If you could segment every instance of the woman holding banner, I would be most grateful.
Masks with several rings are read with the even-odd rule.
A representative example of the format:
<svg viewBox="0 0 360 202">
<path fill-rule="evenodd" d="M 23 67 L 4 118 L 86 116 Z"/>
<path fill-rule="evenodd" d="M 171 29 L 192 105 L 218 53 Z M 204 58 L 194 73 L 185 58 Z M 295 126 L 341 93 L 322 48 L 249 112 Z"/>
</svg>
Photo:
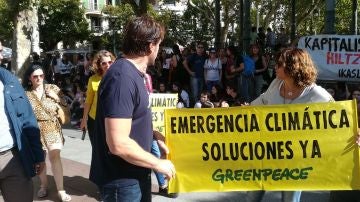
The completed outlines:
<svg viewBox="0 0 360 202">
<path fill-rule="evenodd" d="M 305 50 L 297 48 L 289 48 L 282 50 L 278 57 L 277 63 L 275 67 L 276 77 L 267 90 L 252 102 L 251 105 L 263 105 L 286 104 L 304 103 L 323 102 L 327 102 L 334 101 L 333 97 L 323 88 L 315 84 L 317 76 L 317 71 L 309 54 Z M 282 202 L 300 202 L 301 191 L 282 191 Z M 248 192 L 246 200 L 248 202 L 260 202 L 264 195 L 265 191 L 255 191 L 253 192 Z"/>
</svg>

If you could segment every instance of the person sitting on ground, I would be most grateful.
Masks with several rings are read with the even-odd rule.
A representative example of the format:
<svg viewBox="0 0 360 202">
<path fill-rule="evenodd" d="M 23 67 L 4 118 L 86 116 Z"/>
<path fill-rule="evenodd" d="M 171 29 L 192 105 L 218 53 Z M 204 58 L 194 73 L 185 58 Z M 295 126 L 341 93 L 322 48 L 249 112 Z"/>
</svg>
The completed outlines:
<svg viewBox="0 0 360 202">
<path fill-rule="evenodd" d="M 238 93 L 234 83 L 230 82 L 226 84 L 226 94 L 227 94 L 225 99 L 227 103 L 230 107 L 236 106 L 240 106 L 246 104 L 245 101 L 245 99 L 241 97 L 239 93 Z"/>
<path fill-rule="evenodd" d="M 160 81 L 158 85 L 158 88 L 157 88 L 155 93 L 169 93 L 169 91 L 167 89 L 166 83 L 162 81 Z"/>
<path fill-rule="evenodd" d="M 178 95 L 178 101 L 183 103 L 184 105 L 184 107 L 189 108 L 190 101 L 189 99 L 189 95 L 184 89 L 183 90 L 181 86 L 178 82 L 174 82 L 172 86 L 172 93 L 177 93 Z"/>
<path fill-rule="evenodd" d="M 220 85 L 217 85 L 213 86 L 211 90 L 209 99 L 214 105 L 215 106 L 219 106 L 219 101 L 223 99 L 223 94 L 222 89 Z"/>
<path fill-rule="evenodd" d="M 200 94 L 200 99 L 195 103 L 194 108 L 202 108 L 202 105 L 207 101 L 209 101 L 210 94 L 209 93 L 207 90 L 203 90 Z"/>
</svg>

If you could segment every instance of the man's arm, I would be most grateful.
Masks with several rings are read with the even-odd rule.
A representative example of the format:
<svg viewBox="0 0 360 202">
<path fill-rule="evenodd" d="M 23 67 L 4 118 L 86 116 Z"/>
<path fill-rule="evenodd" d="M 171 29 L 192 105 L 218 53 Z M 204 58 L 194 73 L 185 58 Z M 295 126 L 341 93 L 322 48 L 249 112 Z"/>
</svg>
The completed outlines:
<svg viewBox="0 0 360 202">
<path fill-rule="evenodd" d="M 244 68 L 244 63 L 240 63 L 238 67 L 233 67 L 235 66 L 232 67 L 231 72 L 234 73 L 241 72 Z"/>
<path fill-rule="evenodd" d="M 175 169 L 173 164 L 169 160 L 159 159 L 154 156 L 150 153 L 142 149 L 137 143 L 137 142 L 130 138 L 130 133 L 132 121 L 131 119 L 115 118 L 105 118 L 106 141 L 110 151 L 113 154 L 119 156 L 128 162 L 135 165 L 152 169 L 158 172 L 163 173 L 166 177 L 170 179 L 175 176 Z"/>
<path fill-rule="evenodd" d="M 190 76 L 194 76 L 195 74 L 195 72 L 191 71 L 189 67 L 188 61 L 187 57 L 183 62 L 183 65 L 186 70 L 189 74 Z"/>
<path fill-rule="evenodd" d="M 91 107 L 89 103 L 85 103 L 84 106 L 83 114 L 82 119 L 80 125 L 80 129 L 83 130 L 87 130 L 87 125 L 88 115 L 90 110 L 90 106 Z"/>
</svg>

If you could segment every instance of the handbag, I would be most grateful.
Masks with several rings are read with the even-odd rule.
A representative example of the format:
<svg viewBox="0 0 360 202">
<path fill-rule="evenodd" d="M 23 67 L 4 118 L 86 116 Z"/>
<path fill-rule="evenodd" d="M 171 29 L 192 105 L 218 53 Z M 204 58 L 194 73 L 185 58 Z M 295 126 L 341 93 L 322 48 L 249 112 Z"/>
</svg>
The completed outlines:
<svg viewBox="0 0 360 202">
<path fill-rule="evenodd" d="M 70 123 L 70 111 L 68 107 L 66 106 L 62 106 L 64 105 L 57 104 L 58 106 L 57 115 L 58 113 L 58 118 L 60 122 L 62 125 Z"/>
<path fill-rule="evenodd" d="M 57 116 L 58 120 L 60 123 L 62 125 L 70 123 L 70 111 L 69 107 L 61 105 L 62 104 L 57 103 Z M 35 99 L 36 101 L 39 105 L 47 114 L 51 116 L 52 112 L 51 114 L 43 105 L 42 102 L 37 99 Z"/>
</svg>

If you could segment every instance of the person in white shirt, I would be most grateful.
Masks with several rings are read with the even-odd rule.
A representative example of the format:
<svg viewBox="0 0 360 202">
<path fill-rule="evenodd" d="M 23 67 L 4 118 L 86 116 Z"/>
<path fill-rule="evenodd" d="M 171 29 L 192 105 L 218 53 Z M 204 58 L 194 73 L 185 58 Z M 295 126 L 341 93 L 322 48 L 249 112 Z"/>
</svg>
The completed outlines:
<svg viewBox="0 0 360 202">
<path fill-rule="evenodd" d="M 276 77 L 270 85 L 268 89 L 251 103 L 251 105 L 266 105 L 285 104 L 306 103 L 327 102 L 334 101 L 331 95 L 323 88 L 315 84 L 317 76 L 317 71 L 309 54 L 305 50 L 296 48 L 288 48 L 281 51 L 278 61 L 275 67 Z M 300 202 L 301 191 L 282 191 L 282 201 L 287 202 Z M 246 202 L 260 202 L 264 195 L 265 191 L 254 191 L 248 193 Z"/>
<path fill-rule="evenodd" d="M 222 64 L 221 60 L 217 57 L 217 53 L 215 48 L 210 48 L 209 53 L 209 58 L 205 60 L 204 67 L 204 78 L 208 92 L 210 92 L 213 86 L 214 86 L 221 83 L 222 73 Z"/>
</svg>

